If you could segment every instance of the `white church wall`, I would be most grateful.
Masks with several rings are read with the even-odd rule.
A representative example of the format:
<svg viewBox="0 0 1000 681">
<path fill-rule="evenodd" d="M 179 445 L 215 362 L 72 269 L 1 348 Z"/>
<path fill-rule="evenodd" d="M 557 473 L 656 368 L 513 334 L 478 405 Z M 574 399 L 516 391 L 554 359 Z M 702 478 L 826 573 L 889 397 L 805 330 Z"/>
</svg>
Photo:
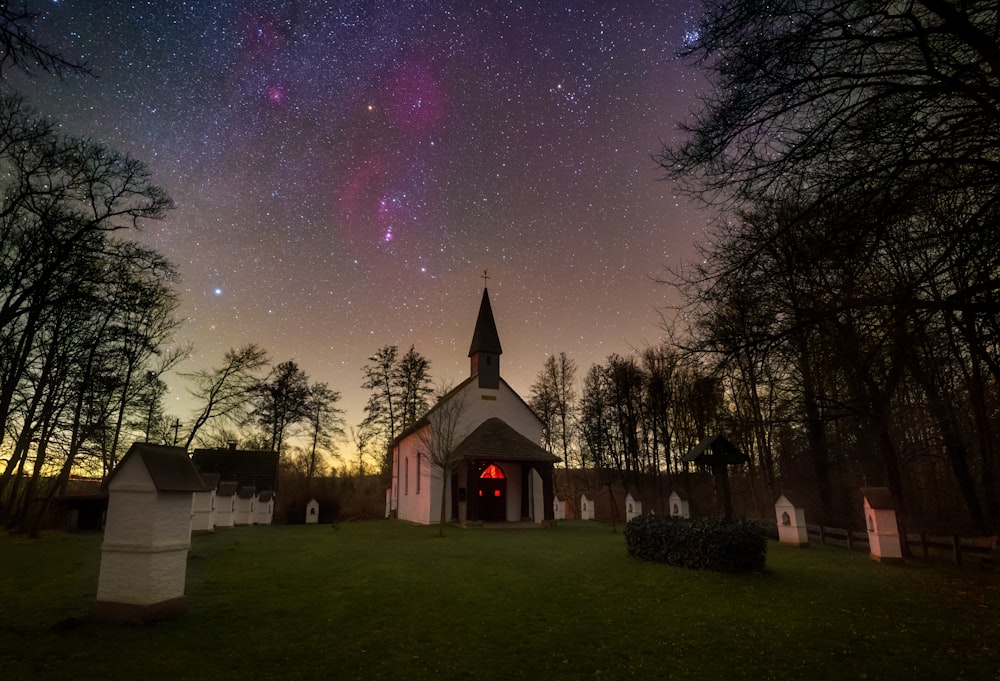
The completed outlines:
<svg viewBox="0 0 1000 681">
<path fill-rule="evenodd" d="M 430 523 L 432 519 L 431 508 L 439 508 L 433 504 L 432 500 L 440 501 L 440 479 L 434 484 L 434 477 L 440 478 L 440 474 L 433 475 L 423 444 L 418 436 L 414 435 L 401 441 L 398 448 L 399 466 L 396 492 L 398 500 L 397 506 L 398 518 L 412 522 L 424 524 Z"/>
<path fill-rule="evenodd" d="M 463 390 L 465 408 L 460 431 L 467 435 L 489 418 L 499 418 L 516 431 L 535 443 L 541 443 L 541 424 L 531 411 L 514 391 L 501 379 L 499 390 L 480 389 L 475 380 L 469 382 Z"/>
<path fill-rule="evenodd" d="M 532 501 L 530 511 L 532 520 L 536 523 L 543 523 L 545 518 L 544 495 L 544 485 L 541 477 L 536 470 L 532 468 L 530 474 L 529 486 L 532 496 Z"/>
<path fill-rule="evenodd" d="M 520 482 L 524 473 L 521 464 L 513 463 L 504 463 L 502 467 L 507 477 L 505 518 L 508 522 L 521 520 L 522 495 L 522 491 Z"/>
</svg>

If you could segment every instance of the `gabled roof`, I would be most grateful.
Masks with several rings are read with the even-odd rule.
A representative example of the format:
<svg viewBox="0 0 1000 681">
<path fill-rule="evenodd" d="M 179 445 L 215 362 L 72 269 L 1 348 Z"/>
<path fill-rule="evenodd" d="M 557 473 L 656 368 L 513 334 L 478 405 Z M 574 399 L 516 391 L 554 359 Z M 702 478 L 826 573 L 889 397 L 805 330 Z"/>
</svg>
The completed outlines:
<svg viewBox="0 0 1000 681">
<path fill-rule="evenodd" d="M 693 462 L 699 465 L 728 465 L 745 463 L 749 461 L 749 457 L 721 435 L 716 435 L 705 438 L 683 458 L 684 462 Z"/>
<path fill-rule="evenodd" d="M 776 504 L 781 501 L 782 497 L 787 502 L 794 507 L 802 507 L 799 497 L 793 492 L 785 490 L 779 495 L 775 501 L 775 505 Z"/>
<path fill-rule="evenodd" d="M 484 289 L 481 304 L 468 356 L 471 357 L 478 353 L 502 354 L 499 337 L 488 296 L 488 289 Z"/>
<path fill-rule="evenodd" d="M 867 500 L 869 505 L 873 509 L 895 510 L 896 506 L 892 494 L 888 487 L 867 487 L 861 489 L 863 498 Z"/>
<path fill-rule="evenodd" d="M 239 483 L 235 481 L 225 481 L 218 484 L 217 492 L 217 496 L 222 497 L 230 497 L 236 494 L 239 486 Z"/>
<path fill-rule="evenodd" d="M 560 458 L 548 452 L 540 446 L 519 433 L 499 418 L 494 417 L 486 420 L 461 442 L 456 449 L 456 454 L 462 458 L 489 459 L 503 461 L 524 461 L 554 463 L 560 461 Z"/>
<path fill-rule="evenodd" d="M 279 456 L 278 452 L 251 450 L 227 449 L 196 449 L 192 455 L 193 463 L 204 473 L 216 473 L 224 480 L 235 480 L 242 486 L 253 486 L 259 489 L 276 489 L 278 478 L 278 470 Z"/>
<path fill-rule="evenodd" d="M 216 473 L 199 472 L 205 487 L 206 491 L 210 491 L 214 490 L 218 487 L 220 475 Z"/>
<path fill-rule="evenodd" d="M 157 492 L 200 492 L 207 491 L 201 477 L 189 458 L 184 448 L 144 443 L 134 443 L 106 481 L 104 487 L 108 487 L 119 472 L 136 459 L 140 459 L 148 472 Z"/>
<path fill-rule="evenodd" d="M 417 432 L 429 424 L 429 417 L 444 404 L 465 388 L 468 384 L 477 380 L 477 376 L 471 376 L 458 385 L 443 396 L 426 412 L 416 421 L 403 430 L 389 445 L 390 450 L 407 437 Z M 541 424 L 541 419 L 520 395 L 501 377 L 500 381 L 518 400 L 537 421 Z"/>
</svg>

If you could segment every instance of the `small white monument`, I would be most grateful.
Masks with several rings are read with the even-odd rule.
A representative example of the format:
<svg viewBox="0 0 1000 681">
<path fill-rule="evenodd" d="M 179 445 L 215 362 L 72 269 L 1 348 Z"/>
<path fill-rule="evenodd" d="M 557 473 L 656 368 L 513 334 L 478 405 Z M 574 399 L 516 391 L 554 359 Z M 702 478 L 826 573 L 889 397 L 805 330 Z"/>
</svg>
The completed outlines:
<svg viewBox="0 0 1000 681">
<path fill-rule="evenodd" d="M 778 529 L 779 542 L 797 546 L 808 546 L 808 534 L 805 519 L 805 512 L 803 507 L 797 505 L 789 498 L 788 493 L 782 493 L 775 502 L 775 510 Z"/>
<path fill-rule="evenodd" d="M 565 500 L 561 499 L 557 496 L 553 496 L 553 516 L 554 520 L 564 520 L 566 510 L 565 506 L 566 504 Z"/>
<path fill-rule="evenodd" d="M 319 516 L 319 504 L 317 500 L 313 498 L 307 503 L 305 521 L 306 524 L 317 524 Z"/>
<path fill-rule="evenodd" d="M 270 490 L 266 490 L 258 493 L 254 506 L 254 523 L 260 525 L 268 525 L 272 524 L 274 504 L 274 493 Z"/>
<path fill-rule="evenodd" d="M 587 495 L 587 493 L 582 493 L 580 499 L 580 518 L 583 520 L 595 520 L 595 513 L 594 502 Z"/>
<path fill-rule="evenodd" d="M 630 493 L 628 493 L 625 498 L 626 514 L 626 522 L 642 514 L 642 503 Z"/>
<path fill-rule="evenodd" d="M 256 496 L 256 490 L 254 486 L 242 486 L 237 492 L 235 500 L 235 505 L 233 513 L 233 522 L 235 526 L 252 525 L 254 521 L 254 516 Z"/>
<path fill-rule="evenodd" d="M 234 527 L 234 515 L 236 504 L 236 495 L 238 488 L 238 482 L 234 481 L 227 481 L 218 483 L 216 492 L 215 527 L 220 528 L 230 528 Z"/>
<path fill-rule="evenodd" d="M 107 520 L 103 540 L 97 597 L 90 610 L 91 617 L 97 620 L 138 624 L 166 617 L 186 609 L 185 584 L 188 551 L 190 547 L 193 493 L 204 491 L 203 481 L 183 448 L 135 443 L 110 475 L 106 484 L 109 494 Z"/>
<path fill-rule="evenodd" d="M 218 483 L 219 474 L 209 473 L 202 473 L 201 477 L 205 488 L 204 492 L 195 492 L 193 496 L 192 519 L 192 533 L 214 533 L 215 519 L 216 487 Z"/>
<path fill-rule="evenodd" d="M 902 561 L 901 543 L 896 518 L 895 503 L 890 491 L 887 487 L 870 487 L 862 489 L 863 505 L 871 556 L 873 560 L 884 561 Z"/>
<path fill-rule="evenodd" d="M 669 513 L 670 517 L 679 518 L 691 518 L 689 499 L 685 492 L 678 490 L 673 490 L 668 498 Z"/>
</svg>

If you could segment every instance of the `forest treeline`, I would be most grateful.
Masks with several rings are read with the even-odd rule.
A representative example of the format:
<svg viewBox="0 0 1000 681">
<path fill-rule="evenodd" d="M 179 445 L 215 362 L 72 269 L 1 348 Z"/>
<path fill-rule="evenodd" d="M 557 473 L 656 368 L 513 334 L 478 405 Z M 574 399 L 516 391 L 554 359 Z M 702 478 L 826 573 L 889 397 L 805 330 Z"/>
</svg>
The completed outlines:
<svg viewBox="0 0 1000 681">
<path fill-rule="evenodd" d="M 888 485 L 906 521 L 930 529 L 943 525 L 994 533 L 1000 523 L 1000 303 L 1000 10 L 995 2 L 815 0 L 706 0 L 704 17 L 681 55 L 704 73 L 710 82 L 680 139 L 655 157 L 668 180 L 700 202 L 711 220 L 697 261 L 661 277 L 684 296 L 664 343 L 590 367 L 581 375 L 568 355 L 552 354 L 531 389 L 530 402 L 545 424 L 545 445 L 571 467 L 587 468 L 626 487 L 648 477 L 666 484 L 685 471 L 681 459 L 703 436 L 723 434 L 751 457 L 745 481 L 762 514 L 778 492 L 795 489 L 810 499 L 811 518 L 833 524 L 853 512 L 859 486 Z M 176 268 L 136 236 L 143 223 L 161 218 L 173 205 L 142 162 L 93 141 L 67 135 L 4 84 L 0 92 L 0 521 L 23 527 L 36 523 L 28 512 L 43 473 L 58 480 L 42 496 L 57 495 L 73 472 L 104 477 L 130 442 L 140 438 L 188 447 L 226 445 L 279 450 L 307 476 L 319 474 L 337 438 L 348 430 L 354 470 L 385 466 L 386 445 L 427 408 L 433 395 L 428 360 L 415 350 L 385 344 L 362 369 L 361 386 L 371 396 L 361 423 L 347 430 L 335 390 L 311 380 L 293 361 L 274 363 L 256 344 L 232 349 L 210 370 L 179 372 L 191 348 L 176 346 Z M 0 70 L 33 68 L 87 78 L 86 68 L 31 42 L 30 17 L 0 9 Z M 182 422 L 162 409 L 165 374 L 178 372 L 195 398 L 197 410 Z"/>
</svg>

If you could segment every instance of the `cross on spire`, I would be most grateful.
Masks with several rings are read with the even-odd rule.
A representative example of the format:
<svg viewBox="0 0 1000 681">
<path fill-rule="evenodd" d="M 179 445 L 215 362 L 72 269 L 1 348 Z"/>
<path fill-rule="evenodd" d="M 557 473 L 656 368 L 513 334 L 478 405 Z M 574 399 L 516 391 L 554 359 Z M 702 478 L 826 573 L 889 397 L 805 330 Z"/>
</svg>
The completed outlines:
<svg viewBox="0 0 1000 681">
<path fill-rule="evenodd" d="M 487 282 L 490 277 L 488 275 L 488 269 L 484 269 L 483 272 L 482 277 L 484 280 L 484 288 L 488 287 L 487 286 Z"/>
</svg>

